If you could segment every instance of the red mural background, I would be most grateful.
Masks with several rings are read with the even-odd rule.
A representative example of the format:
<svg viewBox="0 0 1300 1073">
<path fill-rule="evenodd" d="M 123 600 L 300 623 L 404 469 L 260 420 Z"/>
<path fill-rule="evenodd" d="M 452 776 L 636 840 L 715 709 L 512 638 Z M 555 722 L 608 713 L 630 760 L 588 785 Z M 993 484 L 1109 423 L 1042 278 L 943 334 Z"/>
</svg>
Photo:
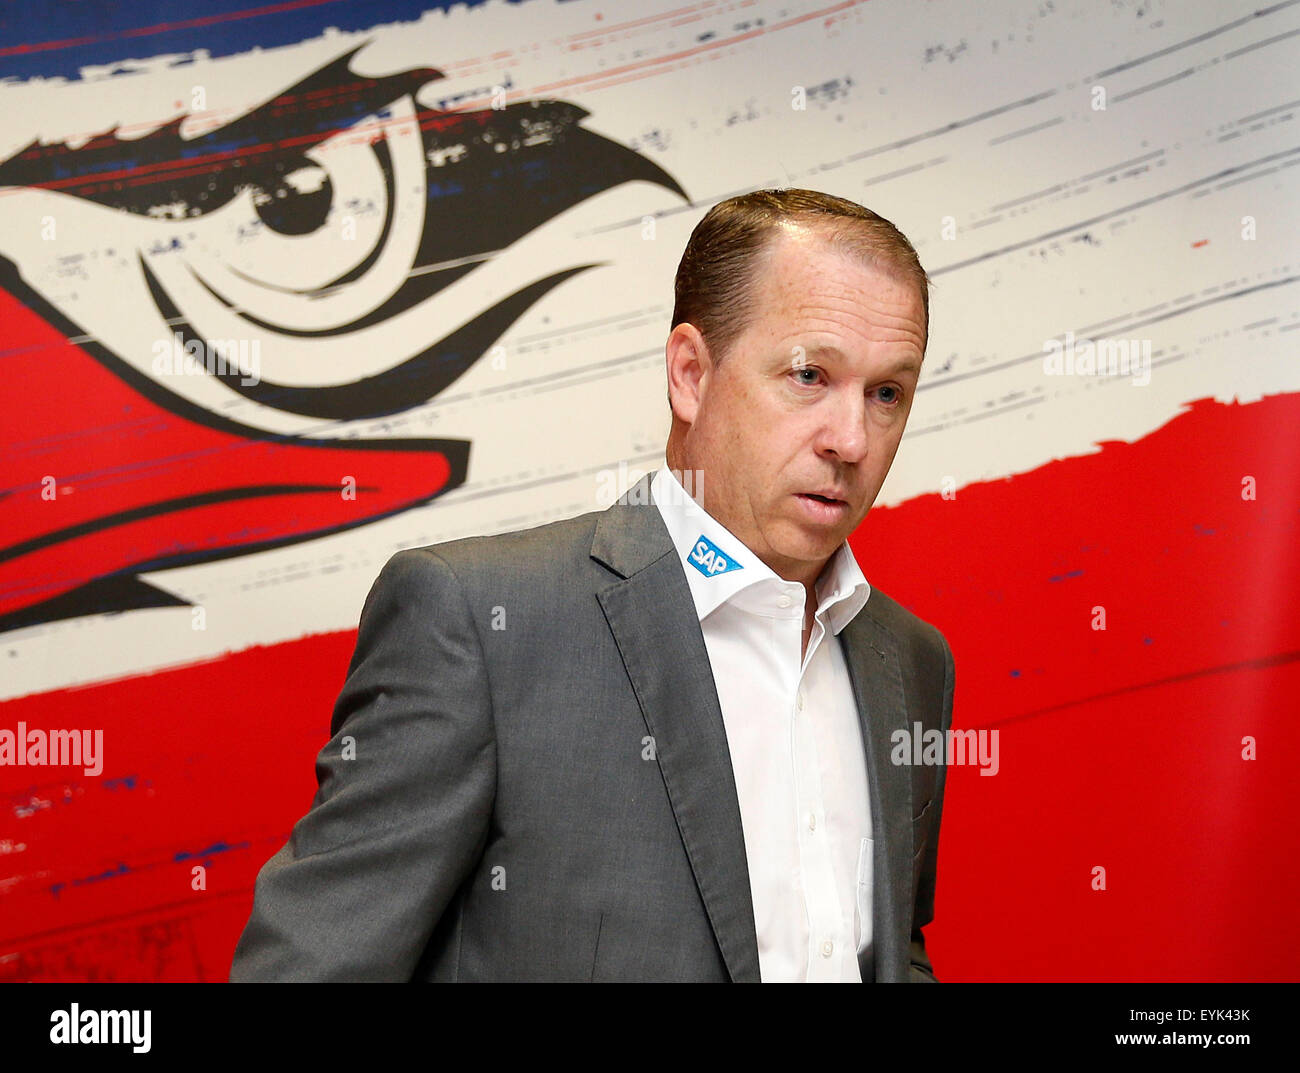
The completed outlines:
<svg viewBox="0 0 1300 1073">
<path fill-rule="evenodd" d="M 1288 764 L 1300 749 L 1300 391 L 1276 390 L 1212 397 L 1190 388 L 1176 409 L 1130 440 L 1108 439 L 992 479 L 962 480 L 953 491 L 912 494 L 874 509 L 851 543 L 869 581 L 945 632 L 956 659 L 955 727 L 999 729 L 1001 762 L 995 778 L 972 766 L 951 768 L 940 843 L 936 914 L 927 942 L 940 980 L 1293 980 L 1300 977 L 1300 869 L 1295 869 Z M 0 981 L 223 981 L 251 904 L 254 877 L 313 799 L 314 767 L 357 632 L 332 625 L 273 643 L 226 648 L 176 666 L 26 693 L 0 702 L 0 728 L 101 727 L 112 751 L 100 777 L 52 768 L 0 768 Z M 3 362 L 0 612 L 10 613 L 0 664 L 17 660 L 13 639 L 34 626 L 185 603 L 138 588 L 133 572 L 195 561 L 210 536 L 228 556 L 326 537 L 408 511 L 466 480 L 467 443 L 419 436 L 324 441 L 205 419 L 200 407 L 138 377 L 69 310 L 46 300 L 15 258 L 0 290 L 0 356 Z M 86 63 L 128 58 L 132 27 L 150 26 L 160 45 L 242 53 L 256 44 L 286 48 L 321 31 L 302 9 L 271 20 L 226 3 L 216 24 L 145 20 L 116 6 L 95 29 L 68 23 L 65 48 L 24 48 L 51 33 L 10 24 L 1 54 L 12 62 L 84 49 Z M 679 194 L 677 180 L 602 138 L 585 149 L 600 171 Z M 66 190 L 79 165 L 56 161 L 45 177 L 13 178 L 45 159 L 0 153 L 0 192 Z M 481 354 L 526 307 L 577 267 L 537 265 L 536 287 L 465 353 Z M 54 518 L 39 503 L 42 473 L 84 479 L 86 489 Z M 421 369 L 374 391 L 353 417 L 376 418 Z M 340 504 L 332 474 L 362 473 L 360 504 Z M 148 485 L 93 480 L 138 465 L 150 468 Z M 127 164 L 126 178 L 181 168 L 179 156 L 159 165 Z M 342 8 L 360 29 L 384 20 L 349 3 Z M 904 438 L 898 465 L 931 434 L 924 426 Z M 422 114 L 424 132 L 445 131 L 445 118 Z M 391 4 L 394 20 L 433 5 Z M 1296 315 L 1278 294 L 1278 318 L 1294 327 Z M 312 397 L 295 412 L 345 404 Z M 191 889 L 194 865 L 206 868 L 206 889 Z M 482 250 L 515 240 L 493 234 Z"/>
</svg>

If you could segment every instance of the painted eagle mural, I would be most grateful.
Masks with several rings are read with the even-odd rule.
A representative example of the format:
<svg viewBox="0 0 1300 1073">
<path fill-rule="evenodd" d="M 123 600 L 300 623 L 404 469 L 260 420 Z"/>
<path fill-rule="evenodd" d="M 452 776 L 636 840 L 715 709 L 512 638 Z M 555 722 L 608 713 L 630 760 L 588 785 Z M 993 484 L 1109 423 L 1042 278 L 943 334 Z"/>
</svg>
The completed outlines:
<svg viewBox="0 0 1300 1073">
<path fill-rule="evenodd" d="M 86 290 L 112 288 L 99 302 L 60 301 L 64 281 L 31 277 L 17 260 L 0 256 L 5 321 L 23 342 L 8 359 L 9 387 L 22 404 L 4 409 L 10 455 L 0 505 L 0 630 L 89 614 L 182 604 L 183 600 L 137 575 L 252 552 L 360 526 L 426 502 L 464 483 L 472 443 L 462 439 L 338 436 L 345 424 L 402 414 L 435 399 L 485 355 L 518 318 L 551 290 L 596 265 L 570 262 L 452 317 L 427 312 L 438 295 L 571 206 L 619 184 L 641 179 L 687 197 L 673 178 L 635 151 L 583 128 L 586 110 L 559 100 L 532 100 L 471 112 L 422 107 L 416 94 L 443 75 L 431 67 L 366 78 L 351 67 L 359 45 L 230 122 L 187 136 L 185 113 L 142 136 L 112 129 L 78 144 L 34 142 L 0 163 L 0 188 L 46 189 L 76 203 L 50 217 L 47 227 L 112 228 L 113 242 L 57 266 Z M 95 307 L 111 311 L 113 324 L 93 321 Z M 272 278 L 265 264 L 289 265 L 283 278 Z M 259 257 L 238 255 L 255 238 Z M 76 393 L 60 392 L 59 381 L 78 383 Z"/>
</svg>

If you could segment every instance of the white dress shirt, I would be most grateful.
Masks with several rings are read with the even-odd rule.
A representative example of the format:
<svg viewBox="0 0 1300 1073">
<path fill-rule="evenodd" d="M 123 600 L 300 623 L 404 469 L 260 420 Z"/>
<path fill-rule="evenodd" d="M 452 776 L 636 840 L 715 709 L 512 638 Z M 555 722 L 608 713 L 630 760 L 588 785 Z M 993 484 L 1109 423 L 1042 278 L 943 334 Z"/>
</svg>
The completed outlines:
<svg viewBox="0 0 1300 1073">
<path fill-rule="evenodd" d="M 854 694 L 837 635 L 867 601 L 871 591 L 846 541 L 838 548 L 816 586 L 819 606 L 805 656 L 801 657 L 806 591 L 800 583 L 783 580 L 687 494 L 678 478 L 664 465 L 653 478 L 650 491 L 679 555 L 698 614 L 722 712 L 740 808 L 763 982 L 860 982 L 871 957 L 872 834 L 863 736 Z"/>
</svg>

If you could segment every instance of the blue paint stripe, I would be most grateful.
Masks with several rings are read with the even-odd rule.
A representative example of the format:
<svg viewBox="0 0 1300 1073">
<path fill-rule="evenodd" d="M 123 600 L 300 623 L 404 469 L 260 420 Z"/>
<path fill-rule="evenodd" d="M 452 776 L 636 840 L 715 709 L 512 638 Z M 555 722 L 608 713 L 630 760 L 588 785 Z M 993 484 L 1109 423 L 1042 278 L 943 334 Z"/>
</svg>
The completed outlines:
<svg viewBox="0 0 1300 1073">
<path fill-rule="evenodd" d="M 213 57 L 240 54 L 256 46 L 271 48 L 294 44 L 318 36 L 330 26 L 343 31 L 363 31 L 378 25 L 418 19 L 424 11 L 446 9 L 456 1 L 479 7 L 486 0 L 165 0 L 48 0 L 0 5 L 0 81 L 47 77 L 80 78 L 80 68 L 204 49 Z"/>
</svg>

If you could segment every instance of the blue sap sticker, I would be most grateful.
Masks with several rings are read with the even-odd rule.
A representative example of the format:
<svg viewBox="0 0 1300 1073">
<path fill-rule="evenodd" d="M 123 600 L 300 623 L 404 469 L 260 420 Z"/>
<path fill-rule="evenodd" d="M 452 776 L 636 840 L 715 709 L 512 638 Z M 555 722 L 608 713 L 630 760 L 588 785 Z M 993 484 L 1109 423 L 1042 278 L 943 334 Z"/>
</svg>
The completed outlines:
<svg viewBox="0 0 1300 1073">
<path fill-rule="evenodd" d="M 710 577 L 733 570 L 743 569 L 742 565 L 729 558 L 711 541 L 701 534 L 687 560 L 706 577 Z"/>
</svg>

